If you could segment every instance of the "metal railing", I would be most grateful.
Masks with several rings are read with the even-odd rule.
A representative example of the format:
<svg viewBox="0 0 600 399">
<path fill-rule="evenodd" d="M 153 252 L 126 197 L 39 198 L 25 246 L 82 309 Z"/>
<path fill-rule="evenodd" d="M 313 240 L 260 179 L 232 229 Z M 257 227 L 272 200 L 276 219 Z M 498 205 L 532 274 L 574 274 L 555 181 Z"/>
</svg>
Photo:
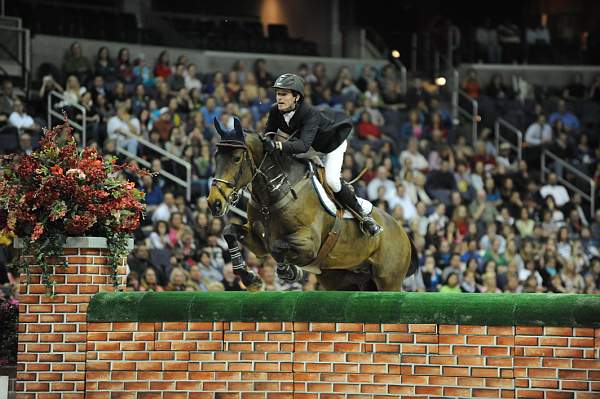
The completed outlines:
<svg viewBox="0 0 600 399">
<path fill-rule="evenodd" d="M 79 104 L 66 103 L 66 97 L 57 91 L 51 91 L 47 96 L 48 128 L 53 127 L 53 117 L 57 118 L 59 121 L 63 121 L 64 117 L 63 113 L 55 110 L 55 107 L 63 108 L 65 106 L 73 107 L 74 108 L 81 112 L 82 118 L 81 124 L 73 120 L 69 120 L 69 123 L 72 127 L 81 132 L 82 147 L 86 147 L 86 115 L 87 113 L 85 107 Z M 53 99 L 57 99 L 61 101 L 54 104 Z"/>
<path fill-rule="evenodd" d="M 511 147 L 513 149 L 517 151 L 518 160 L 520 161 L 522 159 L 523 137 L 523 133 L 518 129 L 514 126 L 505 120 L 500 117 L 496 119 L 494 127 L 495 137 L 495 145 L 497 153 L 499 153 L 500 141 L 508 143 Z M 501 127 L 505 128 L 509 131 L 515 134 L 517 138 L 517 144 L 505 137 L 501 135 Z"/>
<path fill-rule="evenodd" d="M 453 93 L 453 98 L 456 97 L 457 106 L 457 112 L 471 120 L 472 130 L 472 142 L 473 144 L 477 141 L 478 137 L 478 125 L 480 118 L 478 111 L 478 101 L 474 99 L 465 92 L 458 87 L 456 94 Z M 461 107 L 458 103 L 461 97 L 467 101 L 471 103 L 472 110 L 471 112 Z M 456 81 L 458 81 L 458 73 L 457 76 Z"/>
<path fill-rule="evenodd" d="M 31 70 L 31 41 L 30 30 L 21 27 L 21 19 L 13 17 L 2 17 L 2 23 L 0 23 L 0 50 L 1 58 L 6 62 L 15 62 L 10 66 L 16 69 L 10 73 L 18 74 L 19 69 L 27 95 L 29 90 Z"/>
<path fill-rule="evenodd" d="M 191 163 L 183 159 L 172 154 L 161 147 L 154 144 L 140 136 L 129 132 L 122 132 L 119 134 L 137 140 L 139 144 L 149 148 L 163 156 L 183 166 L 186 170 L 186 180 L 181 179 L 180 177 L 176 176 L 169 172 L 162 169 L 158 173 L 175 183 L 185 188 L 187 201 L 191 201 L 191 188 L 192 184 L 191 167 Z M 146 168 L 151 168 L 151 163 L 135 154 L 128 151 L 119 145 L 119 140 L 117 140 L 116 150 L 131 159 L 135 160 Z"/>
<path fill-rule="evenodd" d="M 555 154 L 548 150 L 543 150 L 541 156 L 541 181 L 545 182 L 546 173 L 556 172 L 548 166 L 549 163 L 546 158 L 550 158 L 553 162 L 558 164 L 563 168 L 574 174 L 589 184 L 590 188 L 590 193 L 588 194 L 578 187 L 573 184 L 562 176 L 557 173 L 557 180 L 573 191 L 579 193 L 583 199 L 587 200 L 590 204 L 590 214 L 593 219 L 595 212 L 596 184 L 593 178 L 585 174 L 560 158 Z"/>
</svg>

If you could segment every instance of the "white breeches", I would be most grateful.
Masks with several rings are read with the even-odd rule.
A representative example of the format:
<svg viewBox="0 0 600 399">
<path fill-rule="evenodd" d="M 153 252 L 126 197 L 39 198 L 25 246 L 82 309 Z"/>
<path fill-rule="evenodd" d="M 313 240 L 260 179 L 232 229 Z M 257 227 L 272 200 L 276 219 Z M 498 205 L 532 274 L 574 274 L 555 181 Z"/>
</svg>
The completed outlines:
<svg viewBox="0 0 600 399">
<path fill-rule="evenodd" d="M 325 177 L 327 184 L 331 187 L 332 191 L 338 193 L 341 189 L 341 169 L 343 164 L 344 156 L 347 146 L 347 142 L 345 139 L 342 144 L 334 150 L 326 155 L 324 163 L 325 169 Z"/>
</svg>

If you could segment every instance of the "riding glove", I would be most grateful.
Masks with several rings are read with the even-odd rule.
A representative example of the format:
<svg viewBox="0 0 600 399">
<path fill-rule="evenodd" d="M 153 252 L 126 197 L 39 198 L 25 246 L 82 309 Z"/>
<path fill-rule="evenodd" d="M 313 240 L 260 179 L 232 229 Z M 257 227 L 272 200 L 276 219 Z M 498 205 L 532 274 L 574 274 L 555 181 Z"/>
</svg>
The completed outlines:
<svg viewBox="0 0 600 399">
<path fill-rule="evenodd" d="M 267 140 L 269 141 L 266 141 L 264 146 L 265 150 L 266 151 L 271 154 L 272 153 L 276 150 L 282 151 L 282 143 L 280 142 L 275 141 L 271 140 Z"/>
</svg>

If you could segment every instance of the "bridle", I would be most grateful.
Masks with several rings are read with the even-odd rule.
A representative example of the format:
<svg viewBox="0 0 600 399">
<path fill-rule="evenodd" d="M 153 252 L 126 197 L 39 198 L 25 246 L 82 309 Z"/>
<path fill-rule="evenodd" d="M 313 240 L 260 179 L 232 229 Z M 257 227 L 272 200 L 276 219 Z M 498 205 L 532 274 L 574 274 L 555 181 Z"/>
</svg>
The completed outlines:
<svg viewBox="0 0 600 399">
<path fill-rule="evenodd" d="M 239 168 L 233 181 L 234 182 L 214 177 L 210 185 L 216 188 L 224 199 L 228 207 L 233 207 L 238 203 L 241 197 L 239 192 L 247 188 L 255 179 L 259 174 L 263 177 L 268 186 L 274 186 L 270 191 L 275 191 L 279 189 L 285 180 L 294 199 L 298 199 L 296 193 L 283 170 L 277 162 L 268 169 L 267 172 L 273 168 L 276 164 L 281 170 L 281 174 L 270 180 L 265 172 L 261 169 L 269 153 L 264 152 L 262 160 L 257 166 L 246 143 L 238 140 L 222 140 L 216 144 L 217 148 L 222 147 L 236 149 L 236 148 L 244 150 L 242 154 L 243 159 L 240 161 L 244 162 L 246 159 L 249 161 L 252 173 L 252 177 L 246 185 L 238 187 L 240 178 L 243 171 L 243 163 Z M 271 136 L 280 136 L 286 138 L 286 141 L 292 138 L 299 131 L 295 131 L 291 136 L 287 137 L 279 133 L 271 132 L 265 134 L 264 136 L 260 135 L 262 141 Z M 262 204 L 258 201 L 255 201 L 260 204 L 261 212 L 266 216 L 269 212 L 269 208 L 268 204 Z M 232 189 L 232 192 L 227 196 L 219 183 L 223 184 Z M 279 184 L 273 184 L 280 179 Z"/>
<path fill-rule="evenodd" d="M 239 168 L 233 181 L 234 182 L 217 178 L 213 178 L 211 185 L 217 188 L 229 207 L 235 206 L 239 202 L 240 198 L 239 192 L 247 188 L 254 180 L 258 174 L 266 175 L 260 169 L 266 158 L 267 154 L 265 153 L 258 167 L 256 165 L 247 145 L 243 142 L 235 140 L 226 140 L 218 143 L 216 148 L 225 147 L 235 149 L 237 148 L 245 150 L 242 153 L 242 164 Z M 239 180 L 243 172 L 243 162 L 247 160 L 250 162 L 252 176 L 249 182 L 243 186 L 239 186 Z M 219 183 L 223 184 L 232 189 L 232 192 L 227 196 Z"/>
</svg>

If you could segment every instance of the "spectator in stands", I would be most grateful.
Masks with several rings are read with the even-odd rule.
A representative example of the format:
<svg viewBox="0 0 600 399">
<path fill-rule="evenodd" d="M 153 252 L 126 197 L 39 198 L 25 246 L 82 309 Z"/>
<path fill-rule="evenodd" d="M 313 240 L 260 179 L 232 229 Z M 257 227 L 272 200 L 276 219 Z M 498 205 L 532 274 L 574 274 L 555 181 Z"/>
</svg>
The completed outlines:
<svg viewBox="0 0 600 399">
<path fill-rule="evenodd" d="M 399 137 L 396 137 L 397 143 L 402 146 L 402 145 L 412 138 L 421 139 L 426 138 L 426 132 L 424 127 L 419 118 L 418 112 L 414 109 L 409 112 L 408 116 L 409 120 L 402 126 L 401 132 Z"/>
<path fill-rule="evenodd" d="M 141 279 L 140 286 L 140 291 L 150 291 L 161 292 L 165 289 L 158 283 L 156 271 L 152 267 L 148 267 L 144 272 Z"/>
<path fill-rule="evenodd" d="M 106 82 L 114 82 L 117 78 L 117 71 L 115 65 L 110 57 L 109 49 L 104 46 L 98 50 L 96 58 L 94 65 L 95 72 L 97 76 L 101 76 Z"/>
<path fill-rule="evenodd" d="M 91 78 L 92 72 L 92 65 L 87 57 L 83 56 L 81 47 L 79 42 L 73 42 L 71 45 L 69 50 L 65 57 L 63 65 L 63 71 L 65 75 L 73 75 L 77 77 L 80 82 L 87 82 Z"/>
<path fill-rule="evenodd" d="M 132 70 L 133 76 L 134 81 L 142 84 L 146 87 L 153 87 L 155 84 L 153 73 L 150 67 L 146 64 L 145 59 L 145 55 L 142 53 L 140 53 L 134 62 Z"/>
<path fill-rule="evenodd" d="M 480 94 L 481 88 L 481 84 L 478 77 L 476 70 L 471 68 L 467 71 L 467 75 L 462 83 L 462 88 L 471 98 L 478 99 Z"/>
<path fill-rule="evenodd" d="M 205 292 L 208 291 L 208 286 L 210 282 L 202 273 L 201 267 L 196 264 L 191 266 L 189 271 L 190 277 L 190 285 L 194 291 L 201 291 Z"/>
<path fill-rule="evenodd" d="M 570 131 L 578 132 L 580 128 L 580 123 L 578 118 L 571 112 L 566 109 L 566 103 L 564 99 L 560 99 L 558 103 L 558 110 L 550 115 L 548 121 L 552 125 L 554 125 L 556 121 L 560 120 L 563 126 Z"/>
<path fill-rule="evenodd" d="M 129 86 L 133 84 L 134 82 L 133 66 L 130 59 L 130 54 L 128 48 L 123 47 L 119 50 L 117 55 L 116 64 L 117 74 L 120 81 Z"/>
<path fill-rule="evenodd" d="M 589 93 L 589 97 L 592 101 L 596 102 L 600 102 L 600 74 L 596 74 L 595 76 L 594 74 L 593 80 L 590 87 Z"/>
<path fill-rule="evenodd" d="M 270 88 L 274 82 L 274 77 L 267 71 L 266 64 L 266 60 L 261 58 L 260 58 L 255 61 L 254 66 L 254 73 L 258 86 L 262 87 L 266 89 Z"/>
<path fill-rule="evenodd" d="M 415 206 L 410 197 L 406 192 L 404 184 L 400 182 L 396 184 L 396 191 L 391 195 L 387 199 L 388 204 L 390 209 L 394 209 L 399 205 L 402 209 L 402 214 L 404 219 L 409 223 L 417 216 L 417 211 Z"/>
<path fill-rule="evenodd" d="M 407 160 L 409 162 L 412 170 L 417 170 L 422 172 L 426 172 L 429 168 L 429 164 L 425 157 L 418 151 L 418 141 L 415 137 L 409 139 L 407 149 L 401 152 L 399 160 L 401 167 L 404 169 L 407 164 Z"/>
<path fill-rule="evenodd" d="M 538 117 L 536 121 L 528 127 L 525 136 L 525 141 L 529 146 L 540 147 L 538 146 L 549 145 L 552 141 L 553 136 L 552 132 L 552 128 L 546 119 L 546 115 L 542 113 Z"/>
<path fill-rule="evenodd" d="M 355 100 L 360 93 L 360 91 L 354 83 L 352 77 L 351 73 L 348 67 L 344 66 L 341 67 L 335 80 L 333 86 L 333 94 L 341 96 L 345 99 Z"/>
<path fill-rule="evenodd" d="M 550 48 L 551 43 L 550 34 L 546 26 L 541 24 L 541 18 L 535 17 L 530 26 L 526 28 L 525 37 L 527 48 L 527 60 L 529 63 L 540 64 L 549 62 Z"/>
<path fill-rule="evenodd" d="M 356 86 L 361 92 L 365 92 L 370 81 L 375 81 L 376 77 L 376 72 L 374 68 L 369 65 L 365 65 L 362 69 L 359 77 L 356 82 Z"/>
<path fill-rule="evenodd" d="M 459 293 L 461 292 L 460 283 L 458 276 L 459 276 L 458 274 L 453 272 L 448 275 L 444 280 L 445 282 L 441 287 L 439 291 L 441 293 Z M 460 274 L 461 277 L 463 275 L 461 274 Z"/>
<path fill-rule="evenodd" d="M 159 55 L 156 63 L 154 69 L 154 76 L 159 77 L 166 79 L 170 76 L 172 72 L 169 59 L 169 54 L 167 50 L 163 50 Z"/>
<path fill-rule="evenodd" d="M 550 173 L 548 176 L 548 181 L 545 185 L 540 188 L 540 194 L 545 200 L 548 196 L 552 196 L 555 202 L 557 207 L 561 208 L 565 205 L 570 201 L 570 197 L 566 188 L 562 185 L 558 184 L 558 179 L 556 173 Z"/>
<path fill-rule="evenodd" d="M 513 63 L 520 62 L 521 58 L 520 52 L 521 48 L 521 32 L 518 26 L 511 21 L 510 18 L 506 18 L 505 22 L 498 26 L 498 38 L 499 42 L 502 47 L 503 62 L 508 63 Z"/>
<path fill-rule="evenodd" d="M 563 94 L 563 98 L 567 101 L 573 102 L 580 101 L 586 98 L 588 94 L 588 90 L 583 83 L 583 76 L 580 72 L 573 75 L 572 82 L 564 89 Z"/>
<path fill-rule="evenodd" d="M 65 91 L 63 93 L 64 101 L 60 106 L 71 106 L 78 105 L 81 96 L 86 90 L 86 88 L 81 86 L 78 78 L 74 75 L 70 75 L 67 79 L 65 87 Z M 70 113 L 73 114 L 73 112 Z"/>
<path fill-rule="evenodd" d="M 21 131 L 26 130 L 38 131 L 40 128 L 40 126 L 34 122 L 33 118 L 25 112 L 25 107 L 23 103 L 20 99 L 16 99 L 13 103 L 14 110 L 10 115 L 8 119 L 9 124 L 15 127 Z"/>
<path fill-rule="evenodd" d="M 117 140 L 117 145 L 120 147 L 126 148 L 128 152 L 137 155 L 138 147 L 138 139 L 134 136 L 140 136 L 141 130 L 139 119 L 134 116 L 130 115 L 129 110 L 130 106 L 128 102 L 121 102 L 116 104 L 116 115 L 109 119 L 107 126 L 107 133 L 109 138 Z"/>
<path fill-rule="evenodd" d="M 170 75 L 167 79 L 170 89 L 171 93 L 177 93 L 180 89 L 185 88 L 185 75 L 184 77 L 185 66 L 182 64 L 176 64 L 175 66 L 174 73 Z"/>
<path fill-rule="evenodd" d="M 368 199 L 371 200 L 375 200 L 378 196 L 378 191 L 380 187 L 384 187 L 384 198 L 391 196 L 397 190 L 393 181 L 389 179 L 389 171 L 383 166 L 377 167 L 377 176 L 370 181 L 367 187 Z"/>
<path fill-rule="evenodd" d="M 450 169 L 450 162 L 447 160 L 442 160 L 441 165 L 439 170 L 435 170 L 429 173 L 427 177 L 427 190 L 429 194 L 446 204 L 450 204 L 450 192 L 457 190 L 456 181 L 453 173 Z"/>
<path fill-rule="evenodd" d="M 184 75 L 185 87 L 191 92 L 192 89 L 202 90 L 202 83 L 199 77 L 196 64 L 191 63 L 187 66 L 187 70 Z"/>
<path fill-rule="evenodd" d="M 212 128 L 212 125 L 215 118 L 220 119 L 221 118 L 222 110 L 220 106 L 217 106 L 217 103 L 215 97 L 208 97 L 206 101 L 205 106 L 200 109 L 200 111 L 203 115 L 205 126 L 208 128 Z"/>
<path fill-rule="evenodd" d="M 42 85 L 38 93 L 39 97 L 45 102 L 48 94 L 52 91 L 55 91 L 59 93 L 63 93 L 64 89 L 57 81 L 56 83 L 55 77 L 50 74 L 43 76 Z M 3 103 L 4 99 L 3 96 L 0 96 L 0 124 L 2 121 L 2 115 Z"/>
<path fill-rule="evenodd" d="M 492 27 L 491 20 L 488 16 L 485 20 L 483 25 L 478 27 L 475 32 L 475 37 L 478 48 L 478 52 L 479 56 L 485 55 L 486 59 L 486 62 L 495 64 L 501 62 L 502 56 L 502 49 L 499 44 L 497 30 Z"/>
<path fill-rule="evenodd" d="M 382 138 L 383 133 L 380 129 L 376 124 L 372 122 L 371 118 L 371 114 L 367 111 L 363 111 L 360 116 L 360 120 L 356 127 L 356 131 L 358 136 L 362 139 L 367 140 L 377 141 Z"/>
</svg>

